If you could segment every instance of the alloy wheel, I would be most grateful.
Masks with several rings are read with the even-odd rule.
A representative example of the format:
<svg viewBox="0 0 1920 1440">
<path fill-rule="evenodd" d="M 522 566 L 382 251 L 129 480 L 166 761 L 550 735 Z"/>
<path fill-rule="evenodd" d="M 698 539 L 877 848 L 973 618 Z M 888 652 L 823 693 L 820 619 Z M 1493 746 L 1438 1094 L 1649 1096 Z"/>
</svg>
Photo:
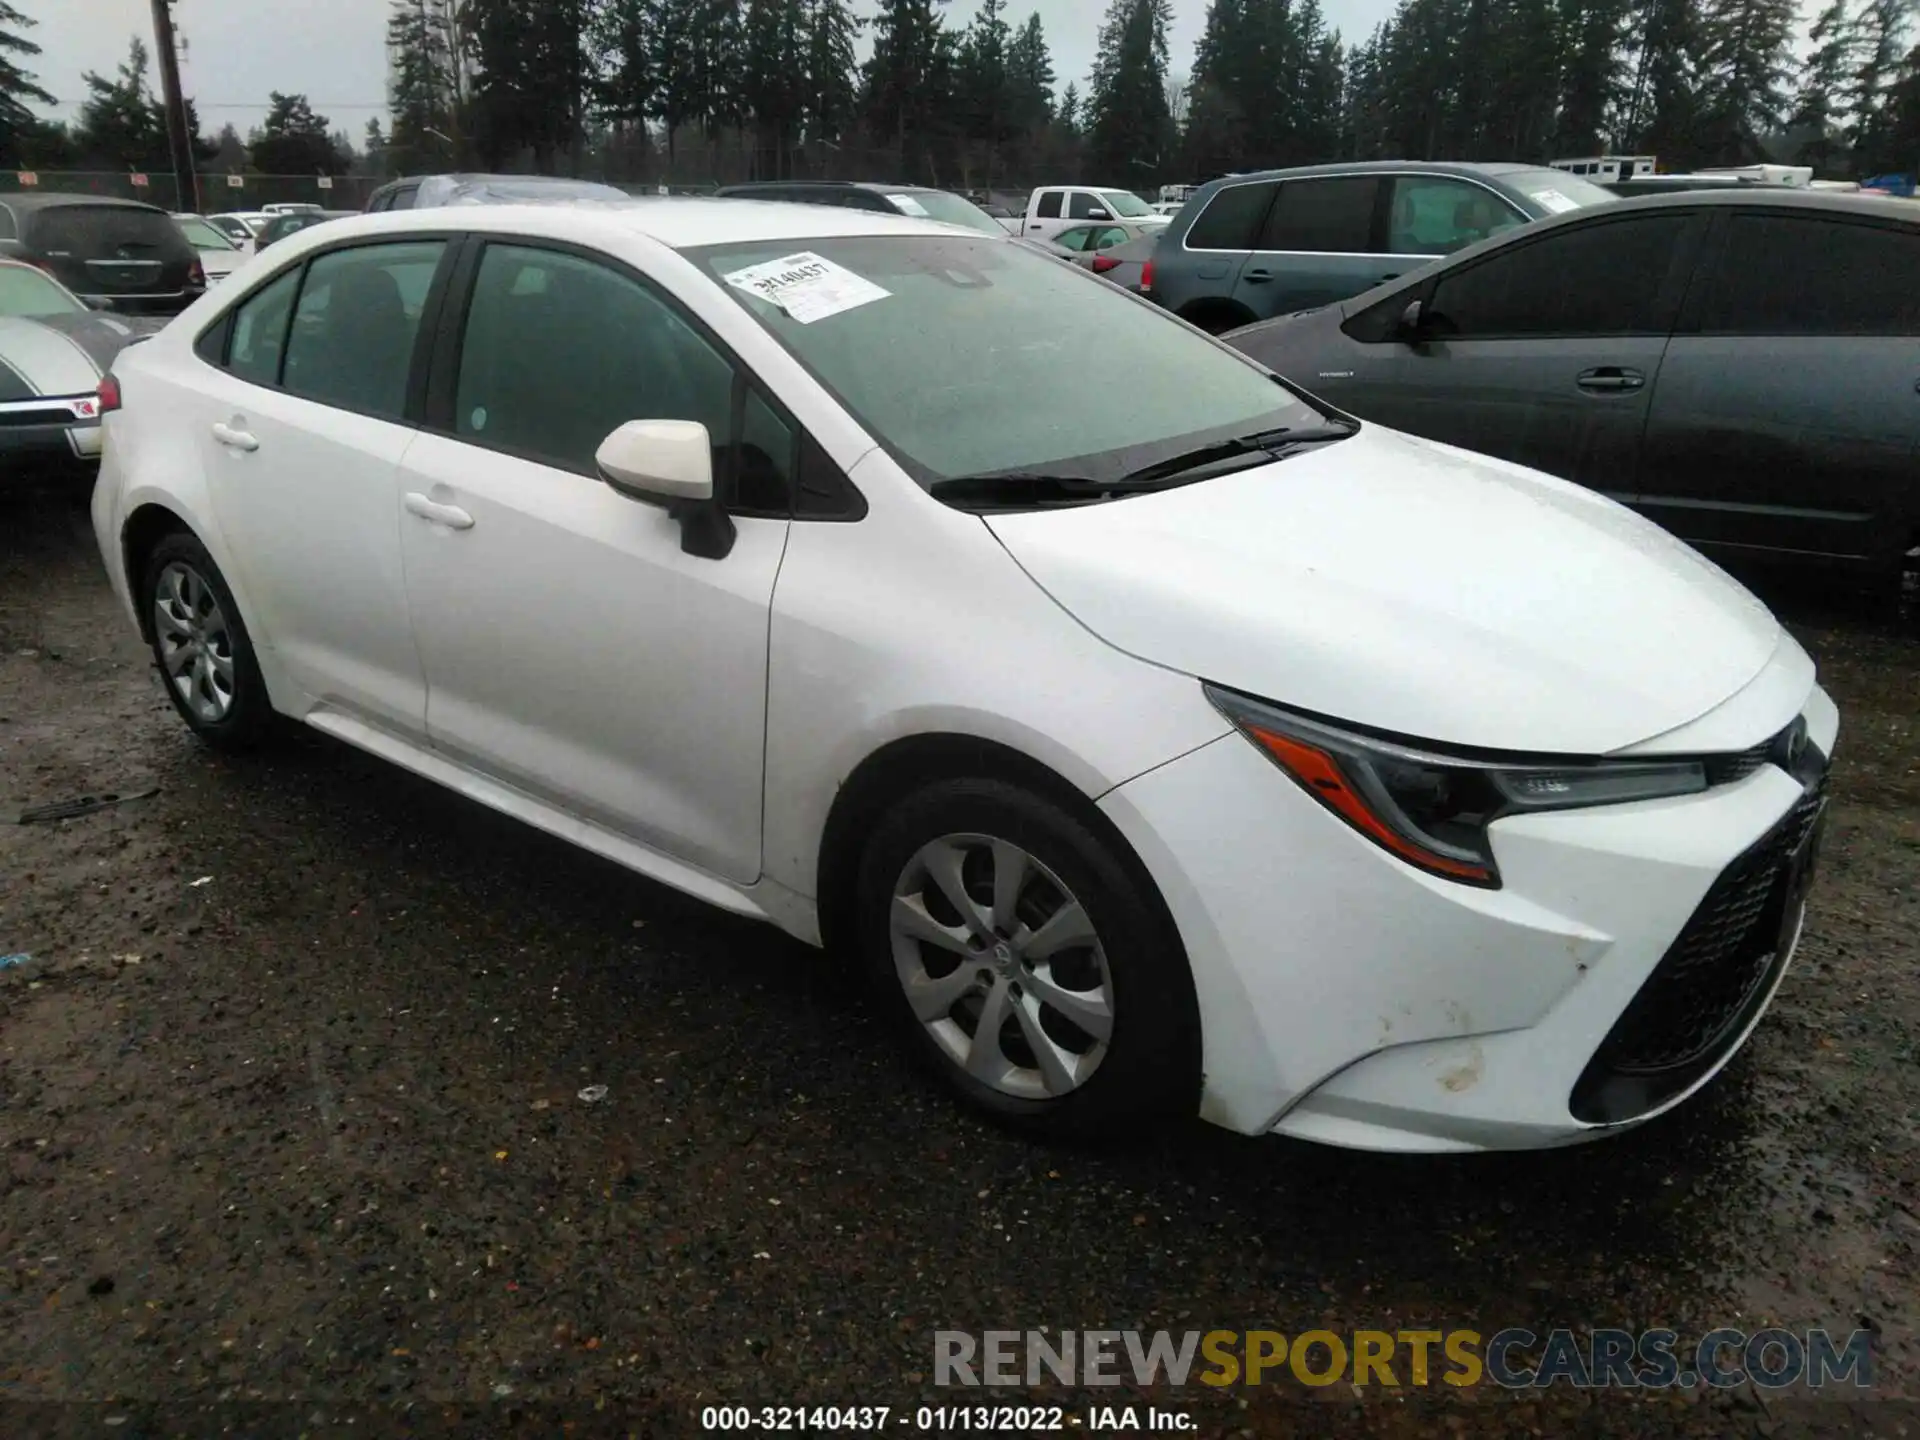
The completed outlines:
<svg viewBox="0 0 1920 1440">
<path fill-rule="evenodd" d="M 205 725 L 216 725 L 228 717 L 236 700 L 233 638 L 229 622 L 209 581 L 191 566 L 177 560 L 166 565 L 158 578 L 153 603 L 157 647 L 168 680 L 193 718 Z"/>
<path fill-rule="evenodd" d="M 1026 1100 L 1054 1100 L 1084 1086 L 1106 1055 L 1113 1035 L 1114 993 L 1106 956 L 1086 908 L 1054 873 L 1019 845 L 982 834 L 948 834 L 921 847 L 902 870 L 894 887 L 888 926 L 895 969 L 911 1009 L 943 1054 L 970 1077 L 1005 1095 Z"/>
</svg>

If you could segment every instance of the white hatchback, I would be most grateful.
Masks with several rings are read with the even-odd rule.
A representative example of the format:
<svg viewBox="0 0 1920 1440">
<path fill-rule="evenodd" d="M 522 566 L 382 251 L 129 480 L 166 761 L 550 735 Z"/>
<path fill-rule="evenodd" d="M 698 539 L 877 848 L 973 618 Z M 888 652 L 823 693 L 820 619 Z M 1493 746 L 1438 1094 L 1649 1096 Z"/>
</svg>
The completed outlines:
<svg viewBox="0 0 1920 1440">
<path fill-rule="evenodd" d="M 906 218 L 813 206 L 651 199 L 630 203 L 398 212 L 316 227 L 119 359 L 104 389 L 106 456 L 92 509 L 105 563 L 188 726 L 215 745 L 255 741 L 278 715 L 300 720 L 693 895 L 863 958 L 905 1040 L 971 1102 L 1032 1128 L 1077 1135 L 1194 1111 L 1228 1127 L 1379 1149 L 1455 1150 L 1564 1144 L 1645 1120 L 1704 1085 L 1748 1036 L 1799 937 L 1838 717 L 1799 644 L 1722 571 L 1623 508 L 1567 483 L 1346 418 L 1152 305 L 1010 241 Z"/>
</svg>

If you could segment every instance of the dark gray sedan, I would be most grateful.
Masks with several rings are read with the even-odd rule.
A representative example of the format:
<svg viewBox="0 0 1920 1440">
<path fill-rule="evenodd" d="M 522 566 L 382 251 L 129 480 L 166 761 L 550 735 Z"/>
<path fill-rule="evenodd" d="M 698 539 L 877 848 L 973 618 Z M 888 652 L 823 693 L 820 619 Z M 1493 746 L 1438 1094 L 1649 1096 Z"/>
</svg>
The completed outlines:
<svg viewBox="0 0 1920 1440">
<path fill-rule="evenodd" d="M 1333 305 L 1234 331 L 1227 341 L 1296 383 L 1363 418 L 1561 475 L 1631 505 L 1719 560 L 1829 565 L 1875 583 L 1897 584 L 1920 535 L 1920 207 L 1907 201 L 1757 187 L 1636 199 L 1558 217 L 1479 244 L 1418 274 Z"/>
</svg>

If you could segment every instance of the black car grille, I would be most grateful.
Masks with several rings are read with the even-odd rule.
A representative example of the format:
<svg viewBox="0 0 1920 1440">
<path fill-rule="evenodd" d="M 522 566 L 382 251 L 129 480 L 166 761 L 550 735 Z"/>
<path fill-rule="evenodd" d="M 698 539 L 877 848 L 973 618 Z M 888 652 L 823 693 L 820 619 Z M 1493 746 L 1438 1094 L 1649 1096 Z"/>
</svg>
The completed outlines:
<svg viewBox="0 0 1920 1440">
<path fill-rule="evenodd" d="M 1769 752 L 1779 738 L 1771 736 L 1768 740 L 1743 751 L 1707 756 L 1704 761 L 1707 781 L 1710 786 L 1729 784 L 1748 777 L 1768 762 Z"/>
<path fill-rule="evenodd" d="M 63 406 L 24 409 L 0 410 L 0 426 L 45 426 L 50 425 L 71 426 L 80 422 L 71 409 Z"/>
<path fill-rule="evenodd" d="M 1790 863 L 1817 825 L 1825 801 L 1826 781 L 1822 774 L 1775 829 L 1736 860 L 1717 879 L 1652 974 L 1606 1036 L 1575 1086 L 1570 1106 L 1578 1119 L 1614 1123 L 1651 1110 L 1696 1081 L 1735 1043 L 1787 960 L 1786 927 L 1794 877 Z"/>
</svg>

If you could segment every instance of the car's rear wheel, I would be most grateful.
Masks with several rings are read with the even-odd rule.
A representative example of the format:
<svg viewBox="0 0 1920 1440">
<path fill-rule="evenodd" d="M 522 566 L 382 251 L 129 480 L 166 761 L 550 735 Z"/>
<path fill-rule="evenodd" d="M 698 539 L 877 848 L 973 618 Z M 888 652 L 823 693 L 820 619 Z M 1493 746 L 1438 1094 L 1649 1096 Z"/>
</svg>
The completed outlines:
<svg viewBox="0 0 1920 1440">
<path fill-rule="evenodd" d="M 901 802 L 879 823 L 866 847 L 858 880 L 861 947 L 879 995 L 912 1050 L 967 1100 L 1001 1119 L 1064 1138 L 1103 1135 L 1197 1109 L 1200 1039 L 1191 979 L 1181 946 L 1145 882 L 1102 835 L 1051 798 L 999 780 L 969 779 L 936 783 Z"/>
<path fill-rule="evenodd" d="M 190 534 L 176 532 L 161 539 L 146 557 L 140 594 L 155 659 L 168 696 L 185 722 L 203 741 L 220 748 L 243 748 L 258 741 L 272 722 L 272 709 L 247 631 L 227 584 L 203 545 Z"/>
</svg>

